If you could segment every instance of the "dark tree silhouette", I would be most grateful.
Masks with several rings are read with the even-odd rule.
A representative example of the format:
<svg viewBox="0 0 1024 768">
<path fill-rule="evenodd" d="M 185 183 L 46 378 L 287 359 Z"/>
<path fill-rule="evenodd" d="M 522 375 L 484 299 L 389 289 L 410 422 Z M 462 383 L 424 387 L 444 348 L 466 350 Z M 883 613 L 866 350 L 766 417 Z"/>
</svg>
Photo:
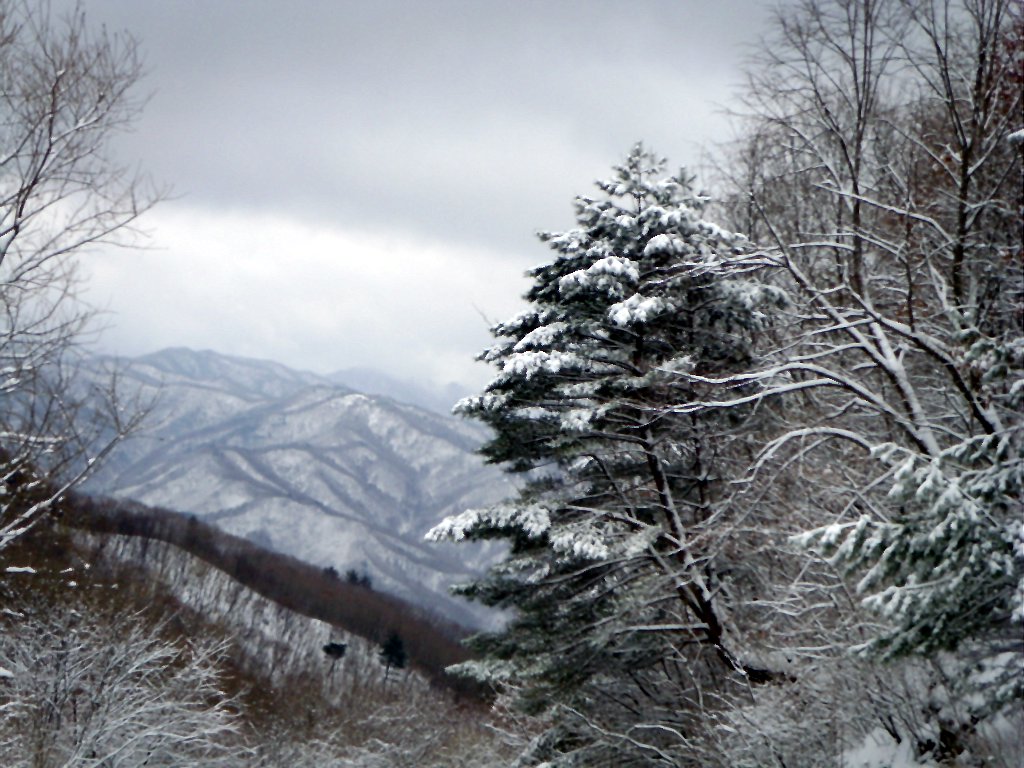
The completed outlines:
<svg viewBox="0 0 1024 768">
<path fill-rule="evenodd" d="M 386 666 L 385 679 L 385 683 L 387 681 L 391 668 L 401 669 L 406 666 L 407 656 L 404 643 L 400 635 L 395 631 L 391 631 L 387 638 L 383 644 L 379 655 L 382 663 Z"/>
<path fill-rule="evenodd" d="M 353 568 L 349 568 L 345 574 L 345 578 L 346 582 L 352 585 L 362 587 L 368 589 L 372 589 L 372 579 L 366 571 L 360 572 Z"/>
<path fill-rule="evenodd" d="M 329 642 L 323 646 L 323 651 L 328 657 L 332 659 L 332 664 L 344 657 L 347 647 L 348 646 L 344 643 Z"/>
</svg>

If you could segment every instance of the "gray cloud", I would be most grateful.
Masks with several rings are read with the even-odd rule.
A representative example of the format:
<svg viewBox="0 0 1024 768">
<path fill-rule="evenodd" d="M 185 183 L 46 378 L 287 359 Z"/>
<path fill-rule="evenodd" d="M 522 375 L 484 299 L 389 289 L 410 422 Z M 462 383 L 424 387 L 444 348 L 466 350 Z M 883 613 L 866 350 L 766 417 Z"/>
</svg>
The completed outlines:
<svg viewBox="0 0 1024 768">
<path fill-rule="evenodd" d="M 210 216 L 229 213 L 236 227 L 240 216 L 288 218 L 301 227 L 387 234 L 480 255 L 491 267 L 491 281 L 505 281 L 517 293 L 522 269 L 546 258 L 532 232 L 571 226 L 571 202 L 640 138 L 677 163 L 696 164 L 699 145 L 722 135 L 726 122 L 716 109 L 730 100 L 745 46 L 756 37 L 767 11 L 757 0 L 706 3 L 648 0 L 644 2 L 493 0 L 243 2 L 86 0 L 89 20 L 129 31 L 141 42 L 149 74 L 142 87 L 153 94 L 136 132 L 119 140 L 119 152 L 173 186 L 182 204 Z M 124 286 L 147 280 L 147 258 L 114 274 L 109 263 L 97 272 L 96 294 L 122 313 Z M 111 335 L 132 350 L 145 346 L 145 327 L 159 325 L 160 305 L 152 305 L 153 320 L 133 316 L 134 331 Z M 298 255 L 287 279 L 295 283 L 294 295 L 320 278 Z M 178 238 L 156 228 L 153 234 L 157 249 Z M 267 354 L 291 363 L 301 356 L 277 351 L 268 341 Z M 336 350 L 349 345 L 340 326 L 332 339 Z M 452 327 L 449 351 L 467 340 Z M 393 373 L 408 373 L 401 361 L 381 364 Z M 421 275 L 420 293 L 438 290 L 437 285 Z M 238 253 L 238 270 L 253 267 Z M 335 359 L 318 366 L 325 369 L 346 363 Z M 209 346 L 219 347 L 212 323 Z M 296 335 L 315 330 L 299 322 Z M 404 333 L 416 335 L 414 317 Z M 407 249 L 398 258 L 415 258 Z"/>
</svg>

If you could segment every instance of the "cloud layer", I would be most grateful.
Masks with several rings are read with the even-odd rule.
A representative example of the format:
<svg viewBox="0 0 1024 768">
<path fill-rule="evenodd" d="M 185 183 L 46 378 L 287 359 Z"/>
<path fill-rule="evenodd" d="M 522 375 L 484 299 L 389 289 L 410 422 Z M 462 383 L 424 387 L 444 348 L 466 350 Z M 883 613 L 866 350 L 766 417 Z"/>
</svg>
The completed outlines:
<svg viewBox="0 0 1024 768">
<path fill-rule="evenodd" d="M 104 346 L 127 355 L 179 344 L 265 357 L 319 371 L 364 364 L 401 376 L 479 383 L 471 358 L 487 339 L 481 314 L 497 319 L 516 306 L 524 269 L 547 258 L 533 232 L 571 226 L 571 202 L 641 138 L 678 164 L 696 165 L 701 144 L 724 137 L 727 123 L 720 111 L 739 81 L 744 45 L 755 38 L 767 12 L 754 0 L 715 3 L 498 0 L 374 1 L 222 2 L 87 0 L 87 18 L 112 30 L 128 29 L 140 41 L 149 73 L 142 88 L 153 92 L 136 132 L 118 140 L 118 152 L 172 186 L 179 197 L 148 218 L 152 250 L 140 255 L 95 254 L 89 296 L 112 310 Z"/>
</svg>

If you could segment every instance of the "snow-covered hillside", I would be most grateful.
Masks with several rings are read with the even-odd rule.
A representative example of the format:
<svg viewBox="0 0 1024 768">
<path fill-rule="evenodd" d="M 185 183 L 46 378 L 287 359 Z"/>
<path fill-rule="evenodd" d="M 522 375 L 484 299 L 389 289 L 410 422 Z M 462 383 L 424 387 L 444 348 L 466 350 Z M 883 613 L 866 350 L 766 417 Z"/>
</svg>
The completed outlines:
<svg viewBox="0 0 1024 768">
<path fill-rule="evenodd" d="M 195 514 L 229 531 L 321 566 L 366 571 L 377 587 L 430 607 L 459 622 L 477 624 L 488 621 L 488 613 L 448 595 L 448 586 L 476 574 L 494 554 L 494 550 L 446 547 L 423 542 L 423 534 L 445 516 L 510 495 L 512 488 L 498 470 L 485 466 L 474 451 L 484 437 L 475 426 L 382 397 L 364 395 L 313 374 L 294 371 L 274 363 L 228 357 L 214 353 L 174 349 L 119 363 L 121 388 L 155 405 L 141 433 L 120 447 L 89 483 L 88 490 Z"/>
</svg>

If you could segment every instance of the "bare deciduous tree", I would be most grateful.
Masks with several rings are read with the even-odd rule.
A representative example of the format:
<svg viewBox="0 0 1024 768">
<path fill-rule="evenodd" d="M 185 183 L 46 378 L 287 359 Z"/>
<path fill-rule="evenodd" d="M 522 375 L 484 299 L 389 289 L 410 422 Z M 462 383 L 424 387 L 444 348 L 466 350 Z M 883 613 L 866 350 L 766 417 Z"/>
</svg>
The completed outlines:
<svg viewBox="0 0 1024 768">
<path fill-rule="evenodd" d="M 838 3 L 805 0 L 778 19 L 778 36 L 765 46 L 749 91 L 751 138 L 731 170 L 739 188 L 732 211 L 767 248 L 758 257 L 793 300 L 790 324 L 761 369 L 740 377 L 701 377 L 704 384 L 721 387 L 720 396 L 679 406 L 685 413 L 754 405 L 777 412 L 778 431 L 765 436 L 749 498 L 774 506 L 778 533 L 806 532 L 796 540 L 826 556 L 822 561 L 791 560 L 790 585 L 765 603 L 780 648 L 820 669 L 848 650 L 917 670 L 916 700 L 880 683 L 856 688 L 862 719 L 839 714 L 844 707 L 804 707 L 825 716 L 813 727 L 847 729 L 831 746 L 837 756 L 874 725 L 936 758 L 956 755 L 983 730 L 969 725 L 1010 704 L 1020 717 L 1020 606 L 1024 562 L 1020 522 L 1024 461 L 1021 233 L 1021 153 L 1010 137 L 1020 128 L 1022 67 L 1020 10 L 1006 0 L 850 0 Z M 948 701 L 970 690 L 974 701 L 957 723 L 935 721 L 931 694 L 941 689 Z M 755 386 L 754 395 L 736 398 L 727 391 L 740 383 Z M 789 765 L 801 758 L 779 754 Z"/>
<path fill-rule="evenodd" d="M 20 0 L 0 0 L 0 549 L 29 528 L 68 488 L 79 482 L 136 420 L 117 400 L 113 388 L 103 387 L 107 397 L 96 398 L 75 385 L 76 347 L 93 313 L 79 301 L 76 256 L 95 243 L 126 243 L 138 219 L 160 196 L 144 179 L 116 163 L 108 146 L 115 133 L 131 125 L 142 105 L 131 93 L 142 72 L 134 40 L 90 31 L 80 9 L 59 20 L 47 5 Z"/>
</svg>

